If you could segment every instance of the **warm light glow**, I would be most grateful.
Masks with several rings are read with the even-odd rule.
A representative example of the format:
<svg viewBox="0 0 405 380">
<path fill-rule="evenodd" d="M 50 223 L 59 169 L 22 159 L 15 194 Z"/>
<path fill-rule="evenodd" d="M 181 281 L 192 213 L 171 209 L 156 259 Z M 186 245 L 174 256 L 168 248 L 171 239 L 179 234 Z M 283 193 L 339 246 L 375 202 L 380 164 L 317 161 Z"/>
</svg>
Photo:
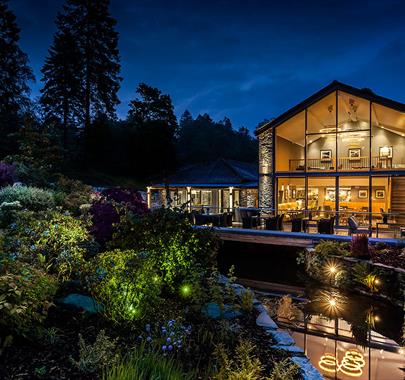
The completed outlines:
<svg viewBox="0 0 405 380">
<path fill-rule="evenodd" d="M 330 299 L 329 302 L 332 307 L 335 307 L 337 305 L 336 300 L 332 299 Z"/>
<path fill-rule="evenodd" d="M 187 297 L 189 296 L 191 292 L 191 288 L 190 286 L 186 284 L 181 287 L 180 291 L 182 295 L 182 296 Z"/>
<path fill-rule="evenodd" d="M 376 315 L 375 317 L 374 315 L 374 321 L 379 322 L 380 321 L 380 317 Z"/>
<path fill-rule="evenodd" d="M 337 358 L 333 354 L 327 353 L 321 357 L 318 363 L 319 367 L 324 371 L 330 373 L 335 373 L 340 371 L 346 375 L 352 377 L 360 377 L 363 373 L 362 369 L 365 365 L 364 356 L 359 352 L 355 350 L 348 350 L 345 354 L 340 365 Z"/>
</svg>

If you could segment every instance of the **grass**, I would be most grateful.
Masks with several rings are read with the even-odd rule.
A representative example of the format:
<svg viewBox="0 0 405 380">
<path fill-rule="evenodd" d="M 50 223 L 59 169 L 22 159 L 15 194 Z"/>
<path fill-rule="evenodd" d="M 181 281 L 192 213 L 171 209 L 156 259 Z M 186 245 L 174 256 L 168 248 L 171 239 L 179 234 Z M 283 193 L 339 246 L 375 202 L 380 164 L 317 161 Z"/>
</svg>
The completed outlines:
<svg viewBox="0 0 405 380">
<path fill-rule="evenodd" d="M 195 375 L 191 373 L 185 374 L 180 365 L 170 358 L 156 352 L 147 350 L 143 344 L 134 350 L 128 357 L 124 358 L 103 373 L 102 380 L 190 380 L 195 378 Z"/>
</svg>

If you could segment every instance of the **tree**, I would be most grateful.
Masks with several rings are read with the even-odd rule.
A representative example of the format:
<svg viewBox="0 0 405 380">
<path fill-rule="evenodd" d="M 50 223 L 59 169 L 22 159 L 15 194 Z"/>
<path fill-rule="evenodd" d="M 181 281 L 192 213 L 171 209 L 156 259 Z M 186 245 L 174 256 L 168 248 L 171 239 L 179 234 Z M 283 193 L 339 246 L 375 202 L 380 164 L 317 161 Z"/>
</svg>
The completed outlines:
<svg viewBox="0 0 405 380">
<path fill-rule="evenodd" d="M 161 93 L 159 89 L 141 83 L 138 87 L 136 92 L 139 96 L 130 102 L 130 108 L 126 123 L 126 129 L 130 132 L 134 139 L 131 146 L 133 154 L 132 157 L 133 166 L 140 175 L 146 177 L 163 173 L 173 167 L 176 161 L 175 154 L 175 143 L 178 130 L 178 126 L 176 117 L 174 113 L 174 108 L 170 96 Z"/>
<path fill-rule="evenodd" d="M 116 22 L 109 12 L 109 0 L 67 0 L 62 11 L 58 16 L 57 21 L 58 30 L 53 45 L 50 50 L 48 60 L 44 67 L 44 95 L 47 91 L 51 95 L 53 90 L 56 95 L 65 94 L 68 87 L 74 97 L 74 108 L 69 108 L 72 113 L 77 107 L 78 116 L 83 117 L 85 136 L 88 136 L 88 132 L 95 115 L 105 114 L 110 118 L 114 118 L 116 107 L 119 103 L 117 94 L 120 87 L 120 62 L 118 46 L 118 34 L 115 29 Z M 67 53 L 69 47 L 73 48 L 75 53 L 68 61 L 68 71 L 63 74 L 63 67 L 57 67 L 61 60 Z M 55 100 L 60 103 L 51 105 L 48 100 L 48 106 L 59 112 L 63 107 L 63 97 Z M 63 83 L 63 78 L 71 80 L 67 83 Z M 71 74 L 74 67 L 75 75 Z"/>
<path fill-rule="evenodd" d="M 29 87 L 28 82 L 35 79 L 29 65 L 27 55 L 19 48 L 20 30 L 16 22 L 16 18 L 12 11 L 8 8 L 7 1 L 0 0 L 0 100 L 0 133 L 2 137 L 2 141 L 0 149 L 0 157 L 16 152 L 17 144 L 15 134 L 21 126 L 23 114 L 25 109 L 29 104 Z"/>
<path fill-rule="evenodd" d="M 83 98 L 83 91 L 82 87 L 83 75 L 81 68 L 81 53 L 78 45 L 70 30 L 63 25 L 62 18 L 59 14 L 56 23 L 59 31 L 55 34 L 53 44 L 50 48 L 44 65 L 41 71 L 43 75 L 42 79 L 44 86 L 41 91 L 42 95 L 40 100 L 45 112 L 45 118 L 48 123 L 54 123 L 62 127 L 62 135 L 63 147 L 66 152 L 67 149 L 69 132 L 74 133 L 77 127 L 83 120 L 83 110 L 81 106 Z"/>
</svg>

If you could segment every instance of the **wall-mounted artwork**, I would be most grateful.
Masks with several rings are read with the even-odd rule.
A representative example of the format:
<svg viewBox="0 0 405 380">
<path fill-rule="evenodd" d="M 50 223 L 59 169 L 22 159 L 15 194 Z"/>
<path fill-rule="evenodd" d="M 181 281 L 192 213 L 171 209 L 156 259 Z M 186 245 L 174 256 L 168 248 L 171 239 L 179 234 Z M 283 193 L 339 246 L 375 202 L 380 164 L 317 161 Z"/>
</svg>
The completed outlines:
<svg viewBox="0 0 405 380">
<path fill-rule="evenodd" d="M 385 190 L 381 189 L 382 190 L 376 190 L 375 193 L 375 198 L 378 199 L 384 199 L 385 197 Z"/>
<path fill-rule="evenodd" d="M 350 160 L 359 160 L 361 156 L 361 148 L 350 148 L 352 149 L 348 149 L 348 156 Z"/>
<path fill-rule="evenodd" d="M 368 190 L 362 189 L 364 190 L 359 190 L 358 193 L 358 197 L 359 199 L 363 199 L 368 198 Z"/>
<path fill-rule="evenodd" d="M 320 150 L 320 157 L 321 161 L 331 161 L 332 159 L 332 150 Z"/>
<path fill-rule="evenodd" d="M 379 154 L 380 158 L 392 158 L 393 156 L 393 147 L 391 146 L 384 146 L 379 148 Z"/>
</svg>

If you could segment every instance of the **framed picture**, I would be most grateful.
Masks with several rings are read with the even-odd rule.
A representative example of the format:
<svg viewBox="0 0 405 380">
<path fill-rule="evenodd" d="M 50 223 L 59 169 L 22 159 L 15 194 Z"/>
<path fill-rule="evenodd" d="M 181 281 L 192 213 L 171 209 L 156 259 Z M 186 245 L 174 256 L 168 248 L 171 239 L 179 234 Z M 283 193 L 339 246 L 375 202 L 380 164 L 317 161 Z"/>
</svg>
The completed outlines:
<svg viewBox="0 0 405 380">
<path fill-rule="evenodd" d="M 391 146 L 382 146 L 384 147 L 379 147 L 379 157 L 382 158 L 392 158 L 393 156 L 393 147 Z"/>
<path fill-rule="evenodd" d="M 332 159 L 332 150 L 320 150 L 320 157 L 321 161 L 331 161 Z"/>
<path fill-rule="evenodd" d="M 364 190 L 359 190 L 358 193 L 358 197 L 359 199 L 363 199 L 368 198 L 368 190 L 362 189 Z"/>
<path fill-rule="evenodd" d="M 348 156 L 350 160 L 359 160 L 361 156 L 361 148 L 350 148 L 352 149 L 348 149 Z"/>
<path fill-rule="evenodd" d="M 375 190 L 375 198 L 378 199 L 384 199 L 385 197 L 385 190 L 381 189 L 383 190 Z"/>
</svg>

